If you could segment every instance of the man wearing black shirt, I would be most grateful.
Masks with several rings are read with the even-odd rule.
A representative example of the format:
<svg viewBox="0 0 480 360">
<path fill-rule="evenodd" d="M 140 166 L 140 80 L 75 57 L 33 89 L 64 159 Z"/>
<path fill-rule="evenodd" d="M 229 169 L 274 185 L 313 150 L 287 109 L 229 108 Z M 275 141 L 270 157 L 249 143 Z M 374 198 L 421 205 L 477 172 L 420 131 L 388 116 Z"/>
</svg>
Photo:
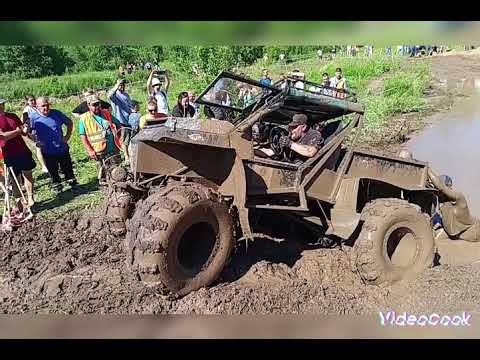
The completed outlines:
<svg viewBox="0 0 480 360">
<path fill-rule="evenodd" d="M 289 129 L 289 136 L 282 136 L 279 140 L 279 144 L 283 151 L 285 161 L 291 162 L 296 164 L 300 164 L 313 157 L 317 154 L 318 150 L 323 146 L 324 140 L 320 132 L 309 127 L 307 124 L 308 117 L 304 114 L 295 114 L 288 125 Z M 259 149 L 264 153 L 270 157 L 274 155 L 273 149 Z"/>
</svg>

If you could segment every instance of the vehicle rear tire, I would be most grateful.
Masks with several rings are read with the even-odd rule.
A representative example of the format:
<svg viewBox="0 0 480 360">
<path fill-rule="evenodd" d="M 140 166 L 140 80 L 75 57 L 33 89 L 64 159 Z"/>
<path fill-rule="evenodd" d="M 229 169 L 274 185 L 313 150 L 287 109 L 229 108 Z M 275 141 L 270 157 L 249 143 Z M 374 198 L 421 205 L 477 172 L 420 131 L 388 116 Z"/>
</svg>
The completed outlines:
<svg viewBox="0 0 480 360">
<path fill-rule="evenodd" d="M 428 217 L 422 213 L 420 207 L 403 200 L 395 199 L 377 199 L 366 205 L 362 213 L 363 226 L 359 236 L 354 245 L 355 263 L 360 276 L 365 283 L 377 285 L 384 283 L 390 284 L 398 281 L 412 278 L 425 269 L 433 265 L 434 253 L 434 236 Z"/>
<path fill-rule="evenodd" d="M 233 221 L 228 208 L 212 190 L 197 184 L 175 184 L 152 194 L 137 206 L 137 210 L 129 223 L 126 241 L 128 263 L 144 282 L 161 284 L 172 293 L 182 296 L 209 285 L 217 279 L 229 258 L 234 245 Z"/>
</svg>

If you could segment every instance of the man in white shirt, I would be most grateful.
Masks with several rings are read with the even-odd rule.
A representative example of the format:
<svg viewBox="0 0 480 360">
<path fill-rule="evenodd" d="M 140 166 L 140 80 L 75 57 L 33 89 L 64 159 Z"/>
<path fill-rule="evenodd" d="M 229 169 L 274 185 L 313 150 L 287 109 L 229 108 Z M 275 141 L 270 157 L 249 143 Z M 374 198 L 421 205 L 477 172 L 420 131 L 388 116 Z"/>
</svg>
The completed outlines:
<svg viewBox="0 0 480 360">
<path fill-rule="evenodd" d="M 167 94 L 170 83 L 168 75 L 166 71 L 164 72 L 165 78 L 165 83 L 163 84 L 158 77 L 154 76 L 161 73 L 157 70 L 152 70 L 149 77 L 147 81 L 147 89 L 149 96 L 154 97 L 157 103 L 157 112 L 168 115 L 169 113 L 168 101 Z"/>
<path fill-rule="evenodd" d="M 337 68 L 336 71 L 335 76 L 330 79 L 330 87 L 334 88 L 338 90 L 348 91 L 348 88 L 347 84 L 346 79 L 347 78 L 343 77 L 342 70 L 341 68 Z"/>
</svg>

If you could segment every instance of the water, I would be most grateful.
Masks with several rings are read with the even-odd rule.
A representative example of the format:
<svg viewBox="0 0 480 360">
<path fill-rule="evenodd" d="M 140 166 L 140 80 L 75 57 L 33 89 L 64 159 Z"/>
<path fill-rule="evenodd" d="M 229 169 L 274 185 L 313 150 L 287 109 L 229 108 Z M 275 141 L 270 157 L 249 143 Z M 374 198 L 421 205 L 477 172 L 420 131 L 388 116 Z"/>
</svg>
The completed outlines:
<svg viewBox="0 0 480 360">
<path fill-rule="evenodd" d="M 420 134 L 409 141 L 406 145 L 416 159 L 428 162 L 434 171 L 438 174 L 447 174 L 452 177 L 454 189 L 465 193 L 470 209 L 473 215 L 480 217 L 480 169 L 480 81 L 476 79 L 472 81 L 462 81 L 462 85 L 472 85 L 471 97 L 460 99 L 448 113 L 437 114 L 432 117 L 433 122 L 432 126 L 426 129 Z"/>
</svg>

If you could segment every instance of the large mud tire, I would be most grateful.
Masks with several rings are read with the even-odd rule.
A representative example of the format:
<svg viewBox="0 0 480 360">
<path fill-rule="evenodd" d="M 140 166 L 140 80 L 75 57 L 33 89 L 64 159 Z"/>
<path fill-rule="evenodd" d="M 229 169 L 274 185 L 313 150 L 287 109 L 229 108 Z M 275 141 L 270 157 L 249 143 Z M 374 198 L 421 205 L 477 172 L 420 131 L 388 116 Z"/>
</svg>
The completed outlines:
<svg viewBox="0 0 480 360">
<path fill-rule="evenodd" d="M 171 185 L 154 193 L 137 205 L 137 210 L 129 223 L 126 241 L 128 263 L 144 282 L 161 284 L 172 293 L 182 296 L 209 285 L 217 279 L 229 258 L 234 245 L 233 221 L 227 206 L 220 201 L 216 193 L 200 185 L 187 183 Z"/>
<path fill-rule="evenodd" d="M 357 271 L 364 282 L 375 285 L 383 284 L 391 284 L 397 281 L 411 279 L 433 264 L 434 254 L 434 241 L 433 232 L 428 217 L 422 213 L 420 207 L 403 200 L 395 199 L 377 199 L 366 205 L 362 212 L 363 225 L 359 236 L 354 245 L 355 263 Z"/>
</svg>

